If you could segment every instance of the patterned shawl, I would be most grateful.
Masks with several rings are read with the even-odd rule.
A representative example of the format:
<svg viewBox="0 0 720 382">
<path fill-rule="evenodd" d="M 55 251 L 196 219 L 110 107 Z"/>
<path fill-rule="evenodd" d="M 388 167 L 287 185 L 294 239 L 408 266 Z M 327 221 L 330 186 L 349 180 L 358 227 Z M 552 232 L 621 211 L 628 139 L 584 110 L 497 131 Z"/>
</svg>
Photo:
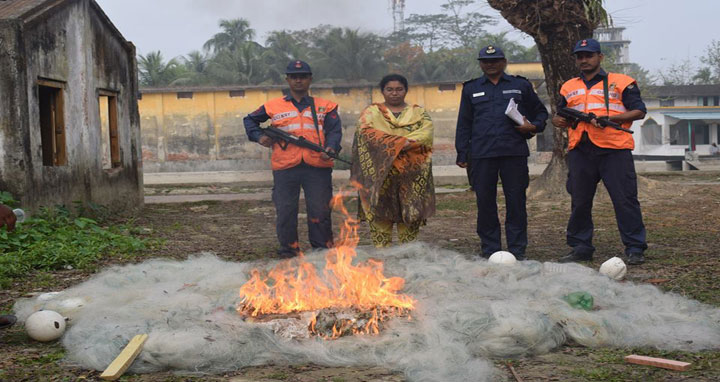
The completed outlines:
<svg viewBox="0 0 720 382">
<path fill-rule="evenodd" d="M 406 107 L 397 118 L 383 104 L 372 104 L 364 110 L 359 120 L 353 144 L 353 164 L 351 170 L 351 180 L 359 189 L 360 207 L 358 211 L 360 218 L 372 221 L 376 219 L 394 222 L 411 223 L 419 221 L 423 222 L 435 213 L 435 199 L 431 159 L 433 136 L 433 125 L 430 117 L 422 107 L 415 105 Z M 414 140 L 407 148 L 403 149 L 408 140 Z"/>
</svg>

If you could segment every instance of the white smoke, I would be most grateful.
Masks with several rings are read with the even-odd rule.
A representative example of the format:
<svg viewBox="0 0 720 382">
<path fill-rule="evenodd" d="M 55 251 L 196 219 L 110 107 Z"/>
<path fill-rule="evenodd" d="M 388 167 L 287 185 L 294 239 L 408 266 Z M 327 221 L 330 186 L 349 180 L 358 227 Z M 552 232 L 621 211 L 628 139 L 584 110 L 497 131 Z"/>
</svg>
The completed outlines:
<svg viewBox="0 0 720 382">
<path fill-rule="evenodd" d="M 62 340 L 69 360 L 85 368 L 103 370 L 135 334 L 148 333 L 149 337 L 131 372 L 142 373 L 165 370 L 217 373 L 252 365 L 313 363 L 330 366 L 375 365 L 401 371 L 412 381 L 490 381 L 493 375 L 493 366 L 488 357 L 513 357 L 547 353 L 570 339 L 586 346 L 647 347 L 670 350 L 697 350 L 718 348 L 720 344 L 720 309 L 645 285 L 615 281 L 577 264 L 565 265 L 527 261 L 511 266 L 493 265 L 484 260 L 469 260 L 459 253 L 416 243 L 384 250 L 359 249 L 359 260 L 375 257 L 385 260 L 385 275 L 406 278 L 405 292 L 419 301 L 411 319 L 396 319 L 386 324 L 381 335 L 345 337 L 330 341 L 319 339 L 288 340 L 275 335 L 268 325 L 245 322 L 235 311 L 240 286 L 247 280 L 249 270 L 258 266 L 269 268 L 273 263 L 231 263 L 208 254 L 192 257 L 185 261 L 154 260 L 135 265 L 113 267 L 85 282 L 42 301 L 38 298 L 18 301 L 15 310 L 21 321 L 40 308 L 54 310 L 70 318 L 69 328 Z M 594 298 L 596 309 L 591 311 L 573 309 L 562 298 L 574 291 L 588 291 Z M 307 257 L 321 269 L 324 263 L 324 253 L 314 253 Z"/>
</svg>

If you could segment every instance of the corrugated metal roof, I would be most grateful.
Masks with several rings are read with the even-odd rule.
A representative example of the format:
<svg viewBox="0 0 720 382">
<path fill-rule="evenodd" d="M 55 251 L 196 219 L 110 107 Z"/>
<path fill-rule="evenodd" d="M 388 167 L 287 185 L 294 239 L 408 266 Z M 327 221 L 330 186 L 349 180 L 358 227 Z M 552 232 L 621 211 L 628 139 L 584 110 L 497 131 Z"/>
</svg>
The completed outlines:
<svg viewBox="0 0 720 382">
<path fill-rule="evenodd" d="M 687 112 L 678 112 L 664 113 L 664 115 L 682 120 L 720 120 L 720 110 L 716 111 L 709 111 Z"/>
<path fill-rule="evenodd" d="M 645 89 L 641 89 L 646 97 L 647 98 L 679 97 L 708 96 L 720 96 L 720 85 L 716 84 L 712 85 L 683 85 L 661 86 L 649 86 Z"/>
<path fill-rule="evenodd" d="M 40 7 L 46 3 L 53 3 L 58 2 L 55 0 L 0 0 L 0 20 L 5 19 L 20 19 L 24 15 L 36 8 Z"/>
</svg>

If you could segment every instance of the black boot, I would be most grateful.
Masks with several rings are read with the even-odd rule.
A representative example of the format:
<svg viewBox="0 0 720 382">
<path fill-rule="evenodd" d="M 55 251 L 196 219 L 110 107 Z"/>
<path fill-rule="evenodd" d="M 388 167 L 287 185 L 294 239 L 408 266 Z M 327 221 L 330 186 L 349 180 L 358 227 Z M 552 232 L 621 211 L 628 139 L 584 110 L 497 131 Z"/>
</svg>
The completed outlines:
<svg viewBox="0 0 720 382">
<path fill-rule="evenodd" d="M 575 250 L 571 250 L 567 255 L 563 257 L 558 260 L 559 263 L 577 262 L 584 261 L 592 261 L 592 253 L 584 253 L 576 252 Z"/>
<path fill-rule="evenodd" d="M 12 326 L 16 323 L 17 319 L 14 315 L 0 315 L 0 329 Z"/>
<path fill-rule="evenodd" d="M 630 265 L 639 265 L 644 263 L 645 259 L 643 253 L 635 252 L 633 253 L 629 253 L 627 263 Z"/>
</svg>

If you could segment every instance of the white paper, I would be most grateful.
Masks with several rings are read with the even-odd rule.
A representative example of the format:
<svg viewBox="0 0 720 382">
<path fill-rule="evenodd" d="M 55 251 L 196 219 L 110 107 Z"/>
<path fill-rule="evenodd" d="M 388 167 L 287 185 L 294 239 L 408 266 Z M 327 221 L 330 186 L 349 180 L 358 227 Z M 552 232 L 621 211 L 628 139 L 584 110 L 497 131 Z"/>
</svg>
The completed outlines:
<svg viewBox="0 0 720 382">
<path fill-rule="evenodd" d="M 515 99 L 511 98 L 506 109 L 505 114 L 506 115 L 510 118 L 518 125 L 522 125 L 524 122 L 524 117 L 519 111 L 517 105 L 514 100 Z"/>
</svg>

